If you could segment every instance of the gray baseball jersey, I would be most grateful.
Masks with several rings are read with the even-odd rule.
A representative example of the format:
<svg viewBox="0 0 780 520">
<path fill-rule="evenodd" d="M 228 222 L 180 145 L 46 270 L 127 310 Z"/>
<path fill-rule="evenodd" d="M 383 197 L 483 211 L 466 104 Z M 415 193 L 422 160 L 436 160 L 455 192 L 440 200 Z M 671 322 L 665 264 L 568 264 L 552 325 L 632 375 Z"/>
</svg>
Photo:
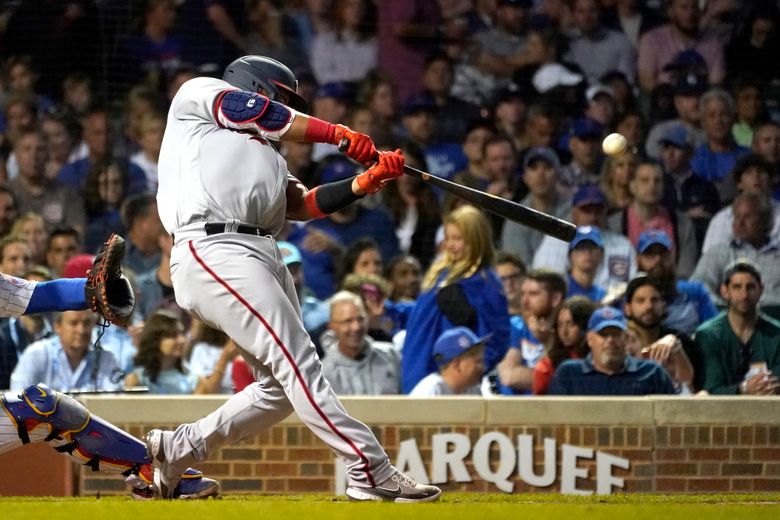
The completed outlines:
<svg viewBox="0 0 780 520">
<path fill-rule="evenodd" d="M 346 461 L 351 483 L 364 487 L 385 481 L 393 472 L 386 454 L 368 427 L 348 415 L 323 375 L 320 360 L 303 324 L 293 282 L 273 236 L 284 224 L 288 175 L 286 162 L 269 142 L 283 135 L 292 123 L 296 112 L 288 110 L 288 120 L 274 125 L 271 131 L 253 119 L 236 116 L 243 108 L 250 112 L 262 103 L 264 110 L 277 110 L 258 94 L 238 95 L 236 89 L 220 79 L 197 78 L 184 83 L 171 104 L 159 160 L 158 208 L 163 225 L 175 238 L 171 259 L 172 279 L 178 305 L 199 318 L 229 335 L 238 345 L 257 380 L 210 415 L 194 423 L 183 425 L 163 437 L 167 477 L 172 479 L 195 460 L 204 460 L 217 446 L 256 434 L 278 422 L 295 410 L 308 427 Z M 259 236 L 234 232 L 239 224 L 257 226 L 269 231 L 269 235 Z M 207 235 L 204 226 L 208 222 L 227 223 L 227 232 Z M 225 100 L 244 100 L 245 106 L 228 105 Z"/>
</svg>

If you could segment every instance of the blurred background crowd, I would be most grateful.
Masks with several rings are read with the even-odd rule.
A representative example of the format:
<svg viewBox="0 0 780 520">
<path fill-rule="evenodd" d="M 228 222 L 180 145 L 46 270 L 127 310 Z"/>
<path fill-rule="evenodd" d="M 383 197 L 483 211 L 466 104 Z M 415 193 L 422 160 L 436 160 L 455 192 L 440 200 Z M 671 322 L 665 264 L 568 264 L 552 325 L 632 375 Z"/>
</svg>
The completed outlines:
<svg viewBox="0 0 780 520">
<path fill-rule="evenodd" d="M 780 364 L 780 270 L 780 77 L 777 2 L 724 0 L 13 0 L 0 3 L 0 272 L 37 280 L 84 276 L 98 247 L 112 231 L 125 236 L 129 248 L 124 266 L 137 290 L 137 315 L 129 329 L 100 329 L 89 311 L 0 319 L 0 388 L 18 389 L 42 381 L 61 391 L 147 387 L 154 393 L 231 393 L 254 380 L 231 338 L 183 314 L 175 303 L 169 266 L 172 238 L 162 230 L 156 206 L 157 162 L 169 103 L 183 82 L 200 75 L 220 76 L 225 65 L 243 53 L 278 58 L 294 71 L 313 115 L 371 135 L 380 149 L 402 149 L 409 165 L 574 222 L 579 232 L 570 244 L 485 213 L 406 175 L 374 196 L 320 220 L 288 225 L 277 238 L 298 290 L 304 322 L 323 361 L 325 373 L 339 394 L 531 394 L 777 393 Z M 284 143 L 280 148 L 292 173 L 310 187 L 352 176 L 364 168 L 342 157 L 329 145 Z M 604 157 L 600 142 L 609 132 L 621 132 L 631 144 L 622 156 Z"/>
</svg>

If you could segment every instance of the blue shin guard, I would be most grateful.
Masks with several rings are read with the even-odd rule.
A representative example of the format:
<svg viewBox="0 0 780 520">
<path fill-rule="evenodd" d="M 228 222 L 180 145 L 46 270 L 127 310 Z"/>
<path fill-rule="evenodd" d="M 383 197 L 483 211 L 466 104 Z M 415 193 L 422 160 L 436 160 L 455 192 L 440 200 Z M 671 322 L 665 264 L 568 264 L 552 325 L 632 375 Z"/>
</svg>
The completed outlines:
<svg viewBox="0 0 780 520">
<path fill-rule="evenodd" d="M 5 413 L 15 428 L 22 444 L 43 440 L 48 443 L 57 451 L 78 463 L 89 467 L 94 471 L 104 471 L 121 473 L 133 487 L 131 497 L 142 500 L 158 497 L 153 485 L 153 466 L 144 443 L 102 419 L 93 415 L 80 403 L 68 395 L 55 391 L 42 383 L 25 388 L 18 396 L 8 393 L 0 395 L 0 413 Z M 204 477 L 199 470 L 189 469 L 181 475 L 181 482 L 175 491 L 175 497 L 185 499 L 201 498 L 218 495 L 219 482 Z"/>
</svg>

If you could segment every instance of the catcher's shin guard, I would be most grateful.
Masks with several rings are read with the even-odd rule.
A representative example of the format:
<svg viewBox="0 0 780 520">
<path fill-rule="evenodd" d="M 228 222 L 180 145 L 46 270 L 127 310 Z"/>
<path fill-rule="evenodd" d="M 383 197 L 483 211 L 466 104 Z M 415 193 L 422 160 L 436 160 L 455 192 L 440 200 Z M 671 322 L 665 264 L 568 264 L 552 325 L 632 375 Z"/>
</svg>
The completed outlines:
<svg viewBox="0 0 780 520">
<path fill-rule="evenodd" d="M 2 396 L 2 406 L 15 425 L 20 440 L 24 444 L 37 440 L 38 436 L 32 440 L 30 433 L 45 427 L 49 432 L 43 440 L 49 443 L 57 451 L 81 464 L 89 466 L 93 471 L 107 471 L 120 472 L 126 475 L 141 472 L 142 466 L 150 464 L 144 443 L 100 418 L 92 415 L 83 405 L 71 397 L 51 389 L 42 383 L 27 388 L 17 396 L 6 394 Z"/>
</svg>

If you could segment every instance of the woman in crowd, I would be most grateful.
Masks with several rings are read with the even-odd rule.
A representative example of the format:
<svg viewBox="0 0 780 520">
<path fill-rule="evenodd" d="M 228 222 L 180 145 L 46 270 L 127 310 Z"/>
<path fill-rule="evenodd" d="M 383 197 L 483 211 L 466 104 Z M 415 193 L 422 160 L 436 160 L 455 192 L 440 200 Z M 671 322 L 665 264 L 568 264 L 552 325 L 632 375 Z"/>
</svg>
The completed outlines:
<svg viewBox="0 0 780 520">
<path fill-rule="evenodd" d="M 377 66 L 377 42 L 370 3 L 365 0 L 335 0 L 333 7 L 334 19 L 333 30 L 320 33 L 314 37 L 310 54 L 310 67 L 319 85 L 332 82 L 356 82 L 363 79 L 369 71 Z"/>
<path fill-rule="evenodd" d="M 386 186 L 382 194 L 384 205 L 389 209 L 394 222 L 400 248 L 403 252 L 416 257 L 424 268 L 431 264 L 435 255 L 436 234 L 441 224 L 438 200 L 435 193 L 430 185 L 408 175 L 404 175 Z M 427 167 L 422 152 L 415 146 L 410 144 L 402 146 L 407 165 L 426 171 Z"/>
<path fill-rule="evenodd" d="M 36 265 L 46 265 L 46 250 L 48 235 L 45 228 L 45 223 L 40 214 L 33 212 L 28 212 L 15 220 L 8 236 L 16 236 L 24 238 L 27 243 L 30 250 L 31 258 L 32 263 Z"/>
<path fill-rule="evenodd" d="M 121 162 L 111 159 L 92 164 L 85 181 L 84 196 L 87 223 L 84 240 L 84 251 L 93 252 L 98 250 L 103 242 L 104 238 L 112 233 L 123 234 L 125 229 L 121 221 L 119 208 L 126 195 L 128 178 L 127 171 Z"/>
<path fill-rule="evenodd" d="M 442 254 L 427 271 L 423 283 L 423 291 L 408 320 L 402 359 L 402 389 L 406 394 L 423 378 L 438 369 L 433 357 L 433 345 L 442 332 L 455 326 L 467 326 L 479 335 L 492 334 L 487 341 L 484 355 L 486 372 L 492 370 L 503 357 L 509 343 L 509 320 L 508 309 L 501 282 L 493 269 L 495 258 L 491 228 L 487 217 L 478 209 L 472 206 L 462 206 L 444 217 L 444 241 Z"/>
<path fill-rule="evenodd" d="M 350 274 L 368 274 L 382 276 L 384 265 L 378 243 L 373 238 L 367 237 L 363 237 L 352 243 L 345 253 L 338 268 L 337 279 L 337 286 L 341 286 L 345 278 Z"/>
<path fill-rule="evenodd" d="M 125 379 L 126 387 L 147 386 L 152 394 L 201 394 L 212 393 L 218 390 L 226 368 L 227 360 L 215 366 L 211 376 L 202 378 L 187 370 L 183 364 L 188 350 L 188 342 L 182 322 L 174 313 L 167 311 L 158 311 L 147 320 L 140 336 L 138 353 L 135 358 L 136 367 Z"/>
<path fill-rule="evenodd" d="M 237 345 L 223 332 L 213 328 L 199 320 L 193 319 L 191 329 L 193 347 L 187 365 L 192 373 L 202 378 L 211 377 L 220 366 L 224 367 L 219 387 L 215 391 L 216 393 L 233 394 L 232 362 L 238 355 Z"/>
<path fill-rule="evenodd" d="M 606 159 L 603 166 L 601 175 L 600 186 L 608 201 L 608 214 L 625 209 L 632 202 L 632 196 L 629 190 L 629 182 L 637 165 L 637 157 L 633 150 L 630 149 L 617 157 L 610 157 Z"/>
<path fill-rule="evenodd" d="M 389 146 L 394 148 L 396 139 L 394 130 L 397 114 L 396 110 L 394 86 L 390 77 L 383 73 L 372 70 L 360 84 L 357 100 L 360 106 L 365 106 L 370 109 L 374 116 L 374 133 L 370 134 L 378 147 Z"/>
<path fill-rule="evenodd" d="M 581 359 L 588 355 L 589 350 L 586 340 L 586 335 L 588 320 L 597 307 L 596 303 L 583 296 L 574 296 L 565 300 L 561 305 L 554 320 L 555 334 L 551 335 L 546 355 L 537 363 L 534 369 L 532 389 L 535 395 L 545 395 L 553 375 L 558 366 L 567 359 Z"/>
</svg>

